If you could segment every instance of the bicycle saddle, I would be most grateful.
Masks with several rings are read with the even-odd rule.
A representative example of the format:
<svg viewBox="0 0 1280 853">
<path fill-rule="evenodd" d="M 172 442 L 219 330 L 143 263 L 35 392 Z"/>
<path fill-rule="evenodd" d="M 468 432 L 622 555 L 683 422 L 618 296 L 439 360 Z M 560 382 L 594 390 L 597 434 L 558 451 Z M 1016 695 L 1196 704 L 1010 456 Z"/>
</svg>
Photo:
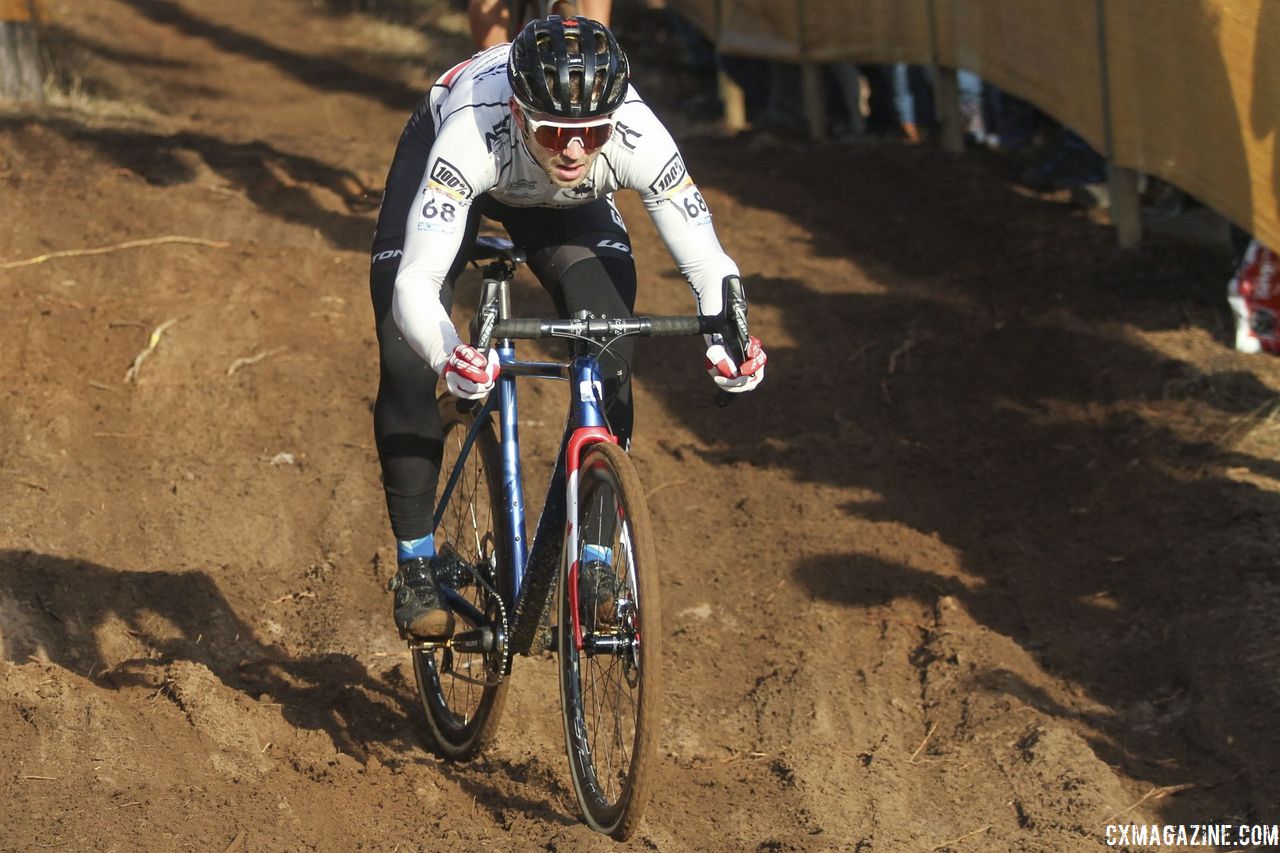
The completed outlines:
<svg viewBox="0 0 1280 853">
<path fill-rule="evenodd" d="M 525 252 L 506 238 L 489 236 L 477 236 L 471 255 L 471 261 L 476 262 L 493 259 L 502 259 L 514 265 L 525 263 L 526 259 Z"/>
</svg>

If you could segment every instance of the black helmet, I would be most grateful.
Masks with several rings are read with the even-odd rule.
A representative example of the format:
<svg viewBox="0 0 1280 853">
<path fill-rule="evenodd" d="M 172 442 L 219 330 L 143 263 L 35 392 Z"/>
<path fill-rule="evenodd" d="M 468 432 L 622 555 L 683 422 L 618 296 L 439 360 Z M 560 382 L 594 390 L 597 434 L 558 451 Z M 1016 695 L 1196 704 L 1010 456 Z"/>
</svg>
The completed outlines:
<svg viewBox="0 0 1280 853">
<path fill-rule="evenodd" d="M 540 113 L 566 118 L 590 118 L 610 114 L 623 103 L 629 78 L 629 63 L 612 33 L 600 23 L 580 16 L 567 19 L 551 16 L 528 23 L 511 44 L 507 66 L 508 78 L 517 102 L 524 108 Z"/>
</svg>

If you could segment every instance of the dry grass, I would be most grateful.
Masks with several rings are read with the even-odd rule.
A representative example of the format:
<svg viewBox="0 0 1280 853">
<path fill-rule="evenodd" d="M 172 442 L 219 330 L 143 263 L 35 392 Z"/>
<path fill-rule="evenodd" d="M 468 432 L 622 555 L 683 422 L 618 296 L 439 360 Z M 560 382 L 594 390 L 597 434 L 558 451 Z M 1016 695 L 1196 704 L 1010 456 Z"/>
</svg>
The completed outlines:
<svg viewBox="0 0 1280 853">
<path fill-rule="evenodd" d="M 456 35 L 469 38 L 466 14 L 460 6 L 447 0 L 326 0 L 326 5 L 331 12 L 351 15 L 353 40 L 359 41 L 368 51 L 388 57 L 414 58 L 420 59 L 431 46 L 432 37 Z"/>
<path fill-rule="evenodd" d="M 46 79 L 45 86 L 46 107 L 53 110 L 67 112 L 79 118 L 103 120 L 113 123 L 141 123 L 150 124 L 164 117 L 146 104 L 136 101 L 118 100 L 103 92 L 95 92 L 85 86 L 83 79 L 78 74 L 69 78 L 61 79 L 52 76 Z"/>
<path fill-rule="evenodd" d="M 1280 396 L 1267 400 L 1253 410 L 1234 419 L 1220 441 L 1222 445 L 1263 458 L 1280 459 Z"/>
<path fill-rule="evenodd" d="M 421 31 L 405 25 L 360 14 L 353 22 L 352 33 L 352 41 L 371 53 L 390 58 L 411 59 L 421 59 L 429 48 L 429 41 Z"/>
<path fill-rule="evenodd" d="M 42 46 L 45 70 L 44 90 L 45 102 L 44 109 L 76 118 L 97 120 L 115 124 L 123 123 L 150 124 L 163 117 L 156 110 L 112 86 L 112 69 L 85 46 L 74 32 L 55 23 L 42 30 Z"/>
</svg>

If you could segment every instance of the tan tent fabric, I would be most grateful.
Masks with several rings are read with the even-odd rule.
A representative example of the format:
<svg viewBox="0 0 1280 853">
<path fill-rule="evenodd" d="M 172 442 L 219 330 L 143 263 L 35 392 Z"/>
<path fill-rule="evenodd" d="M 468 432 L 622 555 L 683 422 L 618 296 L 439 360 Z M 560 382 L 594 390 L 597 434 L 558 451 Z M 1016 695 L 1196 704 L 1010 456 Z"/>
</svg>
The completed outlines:
<svg viewBox="0 0 1280 853">
<path fill-rule="evenodd" d="M 1162 0 L 1158 5 L 1141 0 L 1107 0 L 1108 53 L 1116 163 L 1168 179 L 1273 246 L 1280 246 L 1280 219 L 1277 215 L 1276 135 L 1280 105 L 1280 0 Z"/>
<path fill-rule="evenodd" d="M 1112 155 L 1114 163 L 1168 179 L 1276 248 L 1280 246 L 1280 146 L 1280 0 L 1037 0 L 668 0 L 728 54 L 790 60 L 929 63 L 972 70 L 991 83 L 1038 106 L 1080 134 L 1098 150 Z"/>
<path fill-rule="evenodd" d="M 727 54 L 794 61 L 910 62 L 924 64 L 932 62 L 928 0 L 729 0 L 671 0 L 670 5 L 683 14 Z"/>
<path fill-rule="evenodd" d="M 806 57 L 817 61 L 894 62 L 928 64 L 933 62 L 929 18 L 929 0 L 802 0 L 800 7 L 805 27 Z"/>
<path fill-rule="evenodd" d="M 995 85 L 1034 104 L 1073 129 L 1100 151 L 1105 147 L 1096 3 L 1079 0 L 935 0 L 939 65 L 968 69 Z"/>
<path fill-rule="evenodd" d="M 798 61 L 803 54 L 804 48 L 797 10 L 797 0 L 785 0 L 781 2 L 768 2 L 761 0 L 721 0 L 721 30 L 717 43 L 725 53 Z"/>
</svg>

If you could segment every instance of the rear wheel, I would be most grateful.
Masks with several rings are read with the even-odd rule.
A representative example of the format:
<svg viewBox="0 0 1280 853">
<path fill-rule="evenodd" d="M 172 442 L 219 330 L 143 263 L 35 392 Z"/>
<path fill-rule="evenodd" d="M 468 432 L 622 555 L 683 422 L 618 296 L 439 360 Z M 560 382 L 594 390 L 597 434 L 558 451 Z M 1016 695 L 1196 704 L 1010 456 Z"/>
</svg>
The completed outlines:
<svg viewBox="0 0 1280 853">
<path fill-rule="evenodd" d="M 661 635 L 657 568 L 652 531 L 641 485 L 632 460 L 614 444 L 598 443 L 585 454 L 578 476 L 578 553 L 572 556 L 579 573 L 584 563 L 595 563 L 590 585 L 580 584 L 576 573 L 563 571 L 557 594 L 559 679 L 568 759 L 579 805 L 588 824 L 596 831 L 624 840 L 636 829 L 649 798 L 661 709 L 662 678 L 659 669 Z M 584 648 L 576 648 L 572 608 L 579 607 Z"/>
<path fill-rule="evenodd" d="M 455 635 L 488 627 L 496 636 L 511 600 L 509 561 L 503 531 L 501 469 L 499 444 L 491 421 L 481 426 L 434 537 L 439 554 L 453 553 L 459 558 L 452 578 L 436 578 L 454 587 L 461 601 L 455 603 Z M 506 682 L 501 680 L 506 662 L 501 648 L 469 653 L 447 648 L 416 649 L 411 653 L 420 696 L 435 749 L 443 758 L 468 759 L 493 740 L 505 699 Z M 456 399 L 444 394 L 439 401 L 444 437 L 444 451 L 439 489 L 443 490 L 458 460 L 474 419 L 471 413 L 460 410 Z"/>
</svg>

